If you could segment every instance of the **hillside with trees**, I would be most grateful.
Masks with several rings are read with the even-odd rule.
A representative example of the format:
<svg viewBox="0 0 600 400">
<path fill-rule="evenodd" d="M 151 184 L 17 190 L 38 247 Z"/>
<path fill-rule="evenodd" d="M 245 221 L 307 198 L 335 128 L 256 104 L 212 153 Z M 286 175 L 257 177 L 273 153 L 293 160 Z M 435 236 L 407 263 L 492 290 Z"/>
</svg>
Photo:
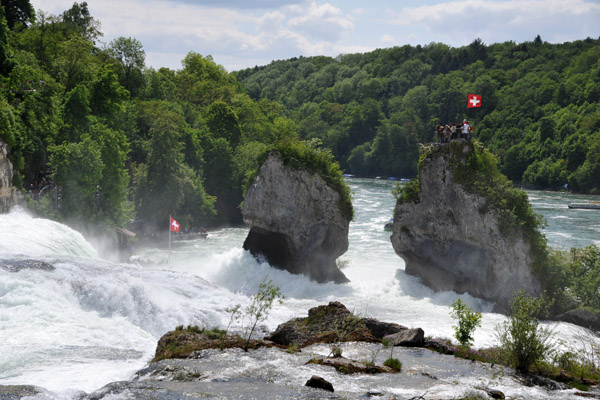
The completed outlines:
<svg viewBox="0 0 600 400">
<path fill-rule="evenodd" d="M 532 42 L 519 43 L 509 42 L 487 45 L 478 39 L 465 47 L 453 48 L 441 43 L 380 49 L 364 54 L 344 54 L 337 57 L 303 57 L 273 62 L 266 66 L 246 69 L 235 73 L 254 100 L 268 99 L 282 104 L 288 116 L 298 123 L 300 138 L 319 139 L 332 151 L 346 172 L 363 176 L 413 177 L 416 173 L 419 143 L 433 142 L 436 123 L 462 122 L 466 118 L 475 127 L 474 136 L 499 157 L 501 171 L 514 181 L 538 188 L 559 188 L 567 182 L 570 190 L 585 193 L 600 193 L 600 40 L 591 38 L 563 44 L 549 44 L 537 36 Z M 482 94 L 482 108 L 467 109 L 467 93 Z"/>
<path fill-rule="evenodd" d="M 105 226 L 126 225 L 135 217 L 152 225 L 166 228 L 170 213 L 186 228 L 241 222 L 240 206 L 245 178 L 255 170 L 257 157 L 272 143 L 297 140 L 295 124 L 283 115 L 281 105 L 266 99 L 253 101 L 233 75 L 207 57 L 191 52 L 185 57 L 179 70 L 147 68 L 142 44 L 134 38 L 119 37 L 106 45 L 99 45 L 100 23 L 91 16 L 85 2 L 77 3 L 60 15 L 35 14 L 28 1 L 3 1 L 0 10 L 0 136 L 11 147 L 10 157 L 15 167 L 14 184 L 42 199 L 31 204 L 43 215 L 63 221 Z"/>
<path fill-rule="evenodd" d="M 556 188 L 566 183 L 577 192 L 597 193 L 600 188 L 600 40 L 591 39 L 554 45 L 540 40 L 518 44 L 510 42 L 487 46 L 477 39 L 467 47 L 453 48 L 437 42 L 423 47 L 404 46 L 336 57 L 302 57 L 231 73 L 206 56 L 190 51 L 179 70 L 149 68 L 145 64 L 145 53 L 138 39 L 122 36 L 102 45 L 100 23 L 90 15 L 86 2 L 76 3 L 60 15 L 36 14 L 28 1 L 3 0 L 0 9 L 0 137 L 9 144 L 15 169 L 14 184 L 42 199 L 32 204 L 42 215 L 60 220 L 112 226 L 129 224 L 133 217 L 161 227 L 172 213 L 186 227 L 241 222 L 240 208 L 245 180 L 255 172 L 257 159 L 273 143 L 304 140 L 313 148 L 329 148 L 345 172 L 366 176 L 414 177 L 417 167 L 419 143 L 433 141 L 436 122 L 461 122 L 464 117 L 475 125 L 475 136 L 499 157 L 501 170 L 512 180 L 544 188 Z M 466 110 L 466 93 L 482 94 L 484 107 Z"/>
</svg>

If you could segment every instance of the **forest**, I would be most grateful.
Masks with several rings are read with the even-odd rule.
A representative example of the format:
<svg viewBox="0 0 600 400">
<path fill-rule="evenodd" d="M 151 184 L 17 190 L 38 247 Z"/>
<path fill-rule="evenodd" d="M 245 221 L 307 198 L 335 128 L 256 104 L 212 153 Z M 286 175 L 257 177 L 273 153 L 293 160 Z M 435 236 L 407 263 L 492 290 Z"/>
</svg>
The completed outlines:
<svg viewBox="0 0 600 400">
<path fill-rule="evenodd" d="M 571 191 L 598 194 L 600 185 L 600 41 L 592 38 L 558 45 L 545 42 L 538 36 L 532 42 L 485 45 L 479 38 L 466 47 L 455 48 L 439 43 L 381 49 L 368 53 L 296 58 L 229 73 L 209 56 L 190 51 L 181 62 L 181 70 L 146 67 L 143 45 L 133 37 L 119 37 L 103 45 L 99 22 L 90 14 L 86 2 L 76 3 L 58 16 L 34 11 L 28 0 L 2 0 L 0 10 L 0 138 L 10 146 L 10 157 L 15 168 L 14 185 L 38 197 L 30 206 L 45 217 L 92 226 L 127 226 L 134 218 L 155 227 L 165 225 L 171 213 L 186 228 L 241 222 L 240 206 L 246 181 L 256 173 L 257 161 L 274 145 L 300 146 L 325 155 L 333 155 L 344 172 L 364 176 L 391 176 L 409 178 L 416 175 L 420 144 L 433 141 L 436 122 L 462 122 L 466 117 L 475 127 L 474 136 L 498 157 L 502 172 L 515 182 L 542 188 L 557 188 L 567 183 Z M 466 107 L 467 93 L 481 94 L 484 106 L 473 110 Z"/>
<path fill-rule="evenodd" d="M 283 114 L 282 106 L 272 100 L 252 100 L 237 80 L 209 57 L 190 51 L 182 61 L 182 69 L 175 71 L 165 68 L 157 70 L 145 66 L 145 53 L 140 42 L 133 38 L 120 37 L 103 46 L 99 46 L 99 22 L 92 17 L 85 2 L 77 3 L 60 15 L 35 14 L 28 1 L 2 0 L 0 19 L 0 137 L 10 145 L 10 157 L 15 167 L 14 185 L 34 193 L 44 191 L 40 201 L 30 204 L 44 216 L 89 227 L 127 226 L 133 218 L 157 226 L 167 227 L 170 213 L 186 228 L 241 222 L 240 206 L 245 178 L 255 171 L 257 158 L 273 144 L 298 141 L 294 122 Z"/>
<path fill-rule="evenodd" d="M 453 48 L 441 43 L 380 49 L 365 54 L 343 54 L 336 57 L 303 57 L 273 62 L 266 66 L 246 69 L 235 73 L 253 99 L 268 99 L 282 104 L 287 115 L 296 122 L 301 139 L 319 139 L 331 150 L 345 172 L 362 176 L 388 176 L 411 178 L 415 176 L 419 154 L 419 144 L 435 141 L 434 130 L 437 123 L 461 123 L 466 118 L 474 128 L 474 137 L 488 147 L 499 159 L 501 170 L 512 181 L 531 188 L 556 189 L 568 184 L 569 190 L 582 193 L 600 193 L 600 39 L 589 39 L 561 44 L 546 43 L 539 35 L 530 42 L 518 43 L 509 42 L 486 45 L 478 38 L 466 47 Z M 482 95 L 481 108 L 467 108 L 468 93 Z"/>
</svg>

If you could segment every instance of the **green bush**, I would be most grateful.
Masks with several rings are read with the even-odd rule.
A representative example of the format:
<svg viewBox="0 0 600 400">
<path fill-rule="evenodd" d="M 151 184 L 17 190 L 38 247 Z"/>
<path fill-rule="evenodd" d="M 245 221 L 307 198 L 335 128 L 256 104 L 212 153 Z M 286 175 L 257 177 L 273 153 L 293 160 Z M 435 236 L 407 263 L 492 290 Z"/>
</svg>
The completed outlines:
<svg viewBox="0 0 600 400">
<path fill-rule="evenodd" d="M 412 202 L 417 203 L 419 200 L 419 196 L 421 188 L 420 187 L 420 182 L 418 178 L 414 178 L 402 186 L 400 188 L 399 192 L 394 193 L 401 199 L 401 203 L 405 203 Z"/>
<path fill-rule="evenodd" d="M 226 331 L 215 327 L 215 328 L 209 330 L 207 329 L 203 331 L 202 330 L 203 335 L 210 339 L 216 340 L 217 339 L 221 339 L 225 337 L 226 333 Z M 187 330 L 194 331 L 196 330 L 189 329 Z"/>
<path fill-rule="evenodd" d="M 252 298 L 252 302 L 246 309 L 246 314 L 250 320 L 251 326 L 248 330 L 248 334 L 246 340 L 244 350 L 248 352 L 248 348 L 252 334 L 259 323 L 266 320 L 275 300 L 278 300 L 281 304 L 283 298 L 285 298 L 280 288 L 273 283 L 273 281 L 265 277 L 259 286 L 259 290 Z"/>
<path fill-rule="evenodd" d="M 300 350 L 299 346 L 297 342 L 294 342 L 290 344 L 286 350 L 286 352 L 290 354 L 294 354 L 300 352 Z"/>
<path fill-rule="evenodd" d="M 341 348 L 341 347 L 336 346 L 331 348 L 330 355 L 333 357 L 341 357 L 343 352 Z"/>
<path fill-rule="evenodd" d="M 402 370 L 402 362 L 395 358 L 389 358 L 382 364 L 399 372 Z"/>
<path fill-rule="evenodd" d="M 476 328 L 481 325 L 482 314 L 480 312 L 476 312 L 459 298 L 451 306 L 452 309 L 451 314 L 454 319 L 458 321 L 458 325 L 454 327 L 455 332 L 454 336 L 462 346 L 471 346 L 473 342 L 473 334 Z"/>
<path fill-rule="evenodd" d="M 549 329 L 540 327 L 538 317 L 546 308 L 543 298 L 537 299 L 526 296 L 521 290 L 513 299 L 511 303 L 511 313 L 508 320 L 504 324 L 497 327 L 496 334 L 504 354 L 506 355 L 508 363 L 520 372 L 527 372 L 530 366 L 538 361 L 543 360 L 549 353 L 551 349 L 551 343 L 552 333 Z"/>
<path fill-rule="evenodd" d="M 573 248 L 564 254 L 566 266 L 571 279 L 570 289 L 571 293 L 575 296 L 582 306 L 600 309 L 600 293 L 598 289 L 600 286 L 600 250 L 595 244 L 582 249 L 578 248 Z"/>
</svg>

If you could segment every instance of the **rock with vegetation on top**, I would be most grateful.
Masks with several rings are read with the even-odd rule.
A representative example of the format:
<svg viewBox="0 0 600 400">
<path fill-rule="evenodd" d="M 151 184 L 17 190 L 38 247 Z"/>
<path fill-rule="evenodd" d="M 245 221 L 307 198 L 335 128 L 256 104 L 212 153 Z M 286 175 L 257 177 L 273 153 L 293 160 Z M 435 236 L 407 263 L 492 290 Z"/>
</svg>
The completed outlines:
<svg viewBox="0 0 600 400">
<path fill-rule="evenodd" d="M 20 192 L 12 185 L 13 175 L 13 166 L 8 157 L 8 151 L 9 153 L 8 145 L 0 138 L 0 213 L 7 213 L 12 207 L 20 202 L 19 196 Z"/>
<path fill-rule="evenodd" d="M 332 281 L 338 283 L 349 282 L 336 265 L 336 259 L 347 250 L 349 225 L 351 214 L 344 213 L 343 199 L 339 191 L 332 187 L 317 173 L 313 173 L 301 166 L 286 166 L 283 158 L 278 152 L 271 152 L 262 165 L 254 181 L 247 190 L 242 211 L 244 222 L 251 227 L 243 247 L 257 257 L 263 256 L 274 267 L 286 270 L 294 274 L 303 274 L 318 282 Z"/>
<path fill-rule="evenodd" d="M 201 329 L 196 326 L 189 326 L 186 328 L 179 326 L 173 331 L 168 332 L 161 337 L 158 342 L 154 357 L 152 361 L 157 362 L 164 359 L 193 358 L 204 350 L 215 349 L 244 348 L 246 344 L 246 340 L 237 335 L 227 335 L 225 331 L 215 329 L 211 330 Z M 256 349 L 262 347 L 269 347 L 274 344 L 261 340 L 253 340 L 248 343 L 248 349 Z"/>
<path fill-rule="evenodd" d="M 276 329 L 267 339 L 279 345 L 286 346 L 294 344 L 301 348 L 317 343 L 329 343 L 355 341 L 377 342 L 387 335 L 407 330 L 409 328 L 393 323 L 387 323 L 368 318 L 361 318 L 353 314 L 341 303 L 334 301 L 326 305 L 311 308 L 308 312 L 308 317 L 294 319 L 279 325 Z"/>
<path fill-rule="evenodd" d="M 424 150 L 420 161 L 418 178 L 407 185 L 401 192 L 396 205 L 391 240 L 396 253 L 405 260 L 407 273 L 420 277 L 423 283 L 437 291 L 452 291 L 469 294 L 496 303 L 496 311 L 507 312 L 512 298 L 517 291 L 524 290 L 527 295 L 536 296 L 542 292 L 540 281 L 534 271 L 536 244 L 545 245 L 538 230 L 538 221 L 531 210 L 525 193 L 513 188 L 508 180 L 498 172 L 495 160 L 488 151 L 471 142 L 454 141 L 447 145 L 434 146 Z"/>
</svg>

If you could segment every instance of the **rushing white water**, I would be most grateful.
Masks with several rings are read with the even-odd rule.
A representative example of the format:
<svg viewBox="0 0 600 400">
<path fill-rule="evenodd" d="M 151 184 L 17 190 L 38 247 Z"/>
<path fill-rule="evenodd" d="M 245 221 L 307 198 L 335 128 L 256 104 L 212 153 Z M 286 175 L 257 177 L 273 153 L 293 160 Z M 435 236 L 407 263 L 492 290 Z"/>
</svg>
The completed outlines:
<svg viewBox="0 0 600 400">
<path fill-rule="evenodd" d="M 453 321 L 449 314 L 449 305 L 459 297 L 483 312 L 483 325 L 475 333 L 475 347 L 481 347 L 495 344 L 494 328 L 505 320 L 503 316 L 489 312 L 491 305 L 469 296 L 450 292 L 435 293 L 404 272 L 404 263 L 394 252 L 383 226 L 392 215 L 394 199 L 390 192 L 394 182 L 376 180 L 350 179 L 356 216 L 350 227 L 350 248 L 343 258 L 350 264 L 343 270 L 352 283 L 344 285 L 314 283 L 302 276 L 295 276 L 258 262 L 241 248 L 248 229 L 241 227 L 221 229 L 211 232 L 208 240 L 174 242 L 169 264 L 168 246 L 136 248 L 133 264 L 116 264 L 103 260 L 80 234 L 65 226 L 48 220 L 33 218 L 20 209 L 0 216 L 0 260 L 15 261 L 29 259 L 41 260 L 54 265 L 54 270 L 25 268 L 16 273 L 0 268 L 0 384 L 33 384 L 49 389 L 60 397 L 69 398 L 78 390 L 92 391 L 112 381 L 127 379 L 151 359 L 160 336 L 178 325 L 192 324 L 206 327 L 225 326 L 228 322 L 226 308 L 236 304 L 246 305 L 266 275 L 280 286 L 287 299 L 273 309 L 264 328 L 270 330 L 292 317 L 305 316 L 308 308 L 335 300 L 340 301 L 356 313 L 412 327 L 420 327 L 430 336 L 451 337 Z M 600 212 L 587 210 L 568 210 L 565 204 L 582 200 L 566 194 L 531 192 L 530 198 L 535 209 L 548 217 L 546 232 L 550 245 L 557 246 L 599 244 Z M 568 324 L 551 324 L 558 338 L 571 339 L 585 334 L 584 330 Z M 241 329 L 242 321 L 234 328 Z"/>
</svg>

